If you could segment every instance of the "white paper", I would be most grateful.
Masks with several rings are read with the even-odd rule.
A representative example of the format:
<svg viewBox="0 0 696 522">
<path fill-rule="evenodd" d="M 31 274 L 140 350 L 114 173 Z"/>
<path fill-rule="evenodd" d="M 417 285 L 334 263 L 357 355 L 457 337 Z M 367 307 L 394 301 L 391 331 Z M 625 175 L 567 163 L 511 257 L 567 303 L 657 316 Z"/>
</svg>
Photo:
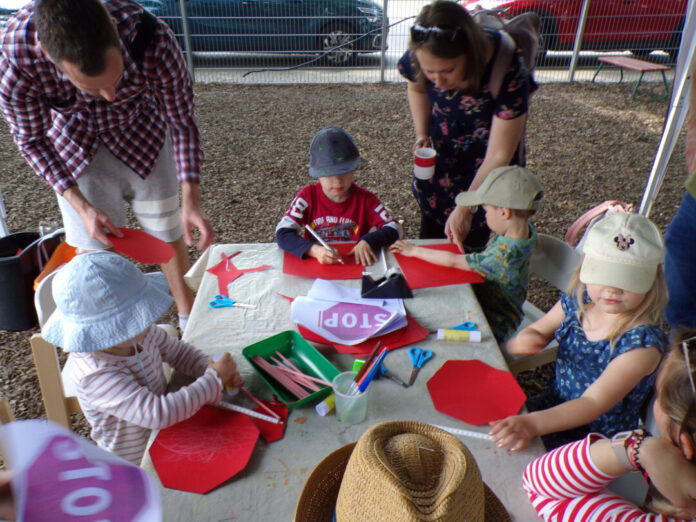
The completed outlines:
<svg viewBox="0 0 696 522">
<path fill-rule="evenodd" d="M 291 315 L 293 321 L 332 342 L 349 345 L 356 345 L 368 339 L 405 327 L 407 323 L 405 308 L 401 299 L 388 299 L 378 300 L 361 298 L 359 289 L 346 287 L 329 281 L 317 279 L 306 296 L 296 297 L 291 306 Z"/>
</svg>

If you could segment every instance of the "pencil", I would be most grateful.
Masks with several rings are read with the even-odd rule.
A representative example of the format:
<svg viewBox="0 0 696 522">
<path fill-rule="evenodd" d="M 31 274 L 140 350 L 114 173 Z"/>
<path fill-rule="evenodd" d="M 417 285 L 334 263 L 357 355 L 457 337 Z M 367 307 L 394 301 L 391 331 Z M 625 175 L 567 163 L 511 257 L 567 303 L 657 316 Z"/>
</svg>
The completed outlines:
<svg viewBox="0 0 696 522">
<path fill-rule="evenodd" d="M 305 226 L 305 230 L 306 230 L 325 248 L 329 250 L 339 256 L 337 261 L 341 264 L 345 264 L 338 251 L 338 250 L 332 247 L 322 238 L 309 226 Z"/>
</svg>

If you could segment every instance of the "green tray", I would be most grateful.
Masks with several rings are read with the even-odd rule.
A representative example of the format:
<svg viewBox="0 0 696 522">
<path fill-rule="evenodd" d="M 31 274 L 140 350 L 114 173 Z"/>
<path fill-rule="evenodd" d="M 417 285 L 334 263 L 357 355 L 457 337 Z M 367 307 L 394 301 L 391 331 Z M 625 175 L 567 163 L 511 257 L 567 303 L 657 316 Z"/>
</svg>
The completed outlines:
<svg viewBox="0 0 696 522">
<path fill-rule="evenodd" d="M 275 395 L 290 409 L 304 405 L 325 397 L 331 392 L 331 387 L 327 386 L 299 400 L 272 377 L 254 363 L 251 358 L 257 355 L 262 357 L 272 363 L 269 358 L 278 351 L 291 361 L 299 370 L 308 375 L 330 382 L 340 371 L 332 364 L 296 331 L 287 330 L 246 347 L 242 351 L 243 355 L 260 375 Z"/>
</svg>

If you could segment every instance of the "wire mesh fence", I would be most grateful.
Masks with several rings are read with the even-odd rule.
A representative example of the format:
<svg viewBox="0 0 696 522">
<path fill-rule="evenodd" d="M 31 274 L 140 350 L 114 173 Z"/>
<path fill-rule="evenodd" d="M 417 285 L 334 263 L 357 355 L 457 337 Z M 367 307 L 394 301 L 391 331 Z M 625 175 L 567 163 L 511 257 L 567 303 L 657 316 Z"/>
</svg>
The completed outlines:
<svg viewBox="0 0 696 522">
<path fill-rule="evenodd" d="M 395 66 L 407 47 L 409 27 L 420 10 L 430 0 L 136 0 L 169 24 L 177 36 L 197 82 L 219 81 L 237 83 L 328 83 L 401 81 Z M 499 9 L 506 17 L 529 11 L 537 12 L 541 21 L 541 36 L 536 75 L 540 81 L 563 81 L 569 79 L 590 79 L 599 55 L 607 52 L 625 54 L 664 64 L 674 64 L 683 26 L 688 0 L 460 0 L 469 9 L 479 7 Z M 0 3 L 0 22 L 13 11 Z M 20 0 L 9 2 L 17 9 Z"/>
</svg>

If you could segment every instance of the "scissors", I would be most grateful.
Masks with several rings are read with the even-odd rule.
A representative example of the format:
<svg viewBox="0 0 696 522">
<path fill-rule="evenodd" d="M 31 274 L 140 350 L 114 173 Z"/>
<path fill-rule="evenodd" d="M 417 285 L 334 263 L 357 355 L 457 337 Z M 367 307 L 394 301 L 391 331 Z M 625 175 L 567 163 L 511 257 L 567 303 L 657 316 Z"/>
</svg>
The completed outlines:
<svg viewBox="0 0 696 522">
<path fill-rule="evenodd" d="M 390 379 L 398 384 L 402 385 L 403 387 L 407 387 L 407 384 L 402 381 L 397 377 L 388 371 L 388 370 L 384 364 L 380 364 L 380 371 L 379 375 L 382 376 L 386 377 Z"/>
<path fill-rule="evenodd" d="M 239 307 L 253 309 L 257 307 L 254 305 L 242 303 L 237 302 L 222 294 L 217 294 L 213 300 L 209 302 L 209 307 L 213 309 L 228 307 Z"/>
<path fill-rule="evenodd" d="M 433 351 L 426 349 L 424 350 L 420 348 L 414 347 L 409 350 L 413 368 L 409 381 L 408 386 L 410 386 L 413 384 L 420 369 L 427 361 L 433 357 Z"/>
<path fill-rule="evenodd" d="M 474 331 L 477 330 L 475 323 L 471 321 L 467 321 L 458 325 L 451 328 L 451 329 L 456 330 Z"/>
</svg>

